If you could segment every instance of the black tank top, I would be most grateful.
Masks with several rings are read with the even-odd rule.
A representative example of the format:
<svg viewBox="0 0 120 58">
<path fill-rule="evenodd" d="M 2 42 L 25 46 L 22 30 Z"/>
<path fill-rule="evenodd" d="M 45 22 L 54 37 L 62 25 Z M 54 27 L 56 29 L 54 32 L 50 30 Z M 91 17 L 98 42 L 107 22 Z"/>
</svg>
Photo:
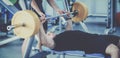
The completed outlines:
<svg viewBox="0 0 120 58">
<path fill-rule="evenodd" d="M 35 2 L 36 2 L 38 6 L 41 11 L 41 12 L 45 13 L 43 8 L 42 1 L 43 0 L 35 0 Z"/>
<path fill-rule="evenodd" d="M 83 41 L 85 41 L 85 42 L 95 42 L 96 41 L 97 42 L 99 40 L 101 41 L 101 44 L 104 39 L 106 42 L 113 43 L 114 44 L 117 45 L 119 41 L 120 37 L 114 35 L 98 35 L 98 34 L 90 34 L 90 33 L 83 32 L 78 30 L 73 30 L 73 31 L 65 31 L 66 32 L 60 33 L 60 34 L 56 35 L 56 37 L 54 37 L 55 47 L 60 46 L 62 42 L 62 44 L 66 44 L 66 41 L 67 43 L 75 41 L 74 42 L 80 42 L 82 43 L 85 44 Z M 72 43 L 73 45 L 74 43 Z M 68 45 L 70 45 L 68 44 Z M 100 39 L 101 39 L 101 40 Z"/>
</svg>

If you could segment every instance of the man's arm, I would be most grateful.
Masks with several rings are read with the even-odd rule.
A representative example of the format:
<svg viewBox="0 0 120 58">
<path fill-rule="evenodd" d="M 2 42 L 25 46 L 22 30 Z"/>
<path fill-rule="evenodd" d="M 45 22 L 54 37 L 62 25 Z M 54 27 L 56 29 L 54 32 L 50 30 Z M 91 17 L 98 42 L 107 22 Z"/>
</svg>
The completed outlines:
<svg viewBox="0 0 120 58">
<path fill-rule="evenodd" d="M 54 0 L 47 0 L 49 4 L 50 4 L 52 8 L 56 10 L 58 12 L 60 13 L 58 14 L 62 14 L 66 11 L 60 10 L 60 9 L 57 5 Z M 66 31 L 69 30 L 73 30 L 72 24 L 72 20 L 71 19 L 67 21 L 66 30 Z M 68 14 L 69 16 L 69 12 L 67 12 Z"/>
<path fill-rule="evenodd" d="M 52 49 L 53 47 L 54 49 L 54 42 L 52 38 L 48 38 L 46 33 L 45 32 L 44 27 L 43 29 L 43 24 L 41 22 L 40 26 L 41 24 L 40 31 L 41 32 L 39 32 L 41 36 L 41 40 L 42 44 Z"/>
<path fill-rule="evenodd" d="M 61 10 L 57 5 L 54 0 L 47 0 L 47 1 L 52 8 L 57 12 L 60 14 L 62 14 L 66 11 Z"/>
<path fill-rule="evenodd" d="M 54 0 L 47 0 L 49 4 L 53 9 L 58 10 L 59 8 L 55 2 Z"/>
<path fill-rule="evenodd" d="M 37 4 L 35 1 L 36 0 L 32 0 L 31 3 L 32 8 L 37 12 L 40 16 L 45 18 L 45 15 L 42 13 Z"/>
</svg>

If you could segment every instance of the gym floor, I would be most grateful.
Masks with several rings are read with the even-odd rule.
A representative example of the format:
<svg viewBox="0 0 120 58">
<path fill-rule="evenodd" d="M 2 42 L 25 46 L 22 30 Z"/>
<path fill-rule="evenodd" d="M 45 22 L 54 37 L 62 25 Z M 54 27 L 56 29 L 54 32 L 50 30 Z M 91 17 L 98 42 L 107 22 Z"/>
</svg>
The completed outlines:
<svg viewBox="0 0 120 58">
<path fill-rule="evenodd" d="M 0 58 L 22 58 L 21 51 L 21 47 L 23 40 L 16 40 L 12 42 L 4 45 L 0 46 Z M 85 19 L 88 21 L 85 21 L 86 26 L 87 24 L 88 30 L 91 32 L 89 33 L 93 33 L 104 34 L 104 32 L 106 28 L 106 26 L 105 28 L 106 24 L 104 20 L 102 20 L 103 18 L 100 20 L 98 21 L 96 20 L 100 18 L 95 19 L 95 18 L 90 19 L 92 18 L 88 19 Z M 81 26 L 80 24 L 73 24 L 74 31 L 75 30 L 80 30 L 84 31 Z M 117 35 L 120 36 L 119 33 L 120 35 L 120 27 L 117 27 L 116 30 L 117 31 L 113 33 L 113 35 Z M 65 58 L 82 58 L 84 57 L 72 56 L 68 56 Z M 9 37 L 4 36 L 0 36 L 0 40 L 3 40 Z M 50 56 L 49 54 L 48 58 L 52 58 L 50 57 L 54 58 L 57 56 Z M 0 34 L 2 34 L 1 31 Z M 94 23 L 93 21 L 94 19 Z"/>
</svg>

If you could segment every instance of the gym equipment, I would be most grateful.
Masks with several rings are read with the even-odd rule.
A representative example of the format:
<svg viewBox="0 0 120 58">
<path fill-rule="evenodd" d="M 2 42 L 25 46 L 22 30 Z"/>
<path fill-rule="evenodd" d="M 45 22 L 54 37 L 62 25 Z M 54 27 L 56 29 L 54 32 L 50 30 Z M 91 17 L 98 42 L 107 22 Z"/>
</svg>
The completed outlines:
<svg viewBox="0 0 120 58">
<path fill-rule="evenodd" d="M 40 27 L 39 25 L 40 25 L 39 19 L 36 14 L 32 11 L 28 10 L 23 10 L 25 11 L 18 11 L 18 12 L 14 14 L 12 21 L 12 25 L 8 26 L 8 30 L 10 27 L 10 31 L 12 29 L 15 31 L 13 32 L 17 34 L 16 35 L 21 37 L 24 38 L 30 38 L 29 41 L 28 45 L 27 46 L 28 48 L 24 50 L 26 50 L 24 55 L 23 58 L 29 58 L 31 50 L 32 45 L 34 40 L 34 36 L 33 35 L 39 31 Z M 73 14 L 75 13 L 74 17 L 75 17 L 77 16 L 75 15 L 81 14 L 83 13 L 80 13 L 76 10 L 72 10 L 74 11 L 70 13 Z M 66 15 L 68 14 L 63 14 L 55 17 L 59 17 Z M 82 20 L 76 20 L 76 17 L 75 19 L 74 18 L 75 22 L 78 22 Z M 49 18 L 45 18 L 47 19 L 54 18 L 54 17 L 47 17 Z M 82 11 L 84 12 L 83 10 L 85 9 L 81 8 Z M 28 33 L 23 35 L 23 33 L 26 33 L 26 32 Z M 87 12 L 89 11 L 85 11 L 85 14 Z M 30 33 L 28 36 L 27 34 L 30 32 Z M 79 5 L 81 6 L 84 4 Z M 77 7 L 79 7 L 78 5 Z M 32 22 L 33 20 L 33 24 Z M 31 26 L 32 24 L 32 28 Z M 25 32 L 24 30 L 25 28 Z M 20 31 L 20 35 L 19 33 Z M 80 12 L 80 9 L 79 10 Z M 87 15 L 86 16 L 87 18 Z M 28 22 L 29 21 L 31 22 Z"/>
<path fill-rule="evenodd" d="M 3 32 L 8 32 L 7 28 L 8 24 L 0 24 L 0 31 Z"/>
<path fill-rule="evenodd" d="M 0 5 L 1 5 L 7 9 L 10 13 L 14 14 L 18 11 L 19 11 L 15 6 L 7 5 L 7 4 L 2 1 L 4 0 L 0 0 Z"/>
<path fill-rule="evenodd" d="M 10 42 L 14 41 L 18 39 L 20 39 L 20 37 L 14 36 L 11 38 L 7 38 L 6 40 L 0 41 L 0 46 L 1 46 Z"/>
<path fill-rule="evenodd" d="M 115 24 L 116 26 L 115 21 L 116 9 L 116 0 L 108 0 L 108 13 L 107 26 L 106 24 L 107 28 L 106 26 L 105 34 L 113 34 L 111 33 L 115 32 Z"/>
<path fill-rule="evenodd" d="M 84 7 L 86 7 L 84 4 L 81 3 L 81 4 L 78 3 L 75 3 L 75 0 L 72 0 L 72 2 L 73 2 L 72 5 L 70 0 L 64 0 L 64 4 L 65 4 L 65 9 L 67 9 L 67 11 L 72 11 L 72 9 L 74 9 L 74 7 L 72 8 L 72 6 L 75 6 L 75 7 L 78 8 L 76 7 L 77 5 L 78 4 L 79 7 L 80 5 L 84 5 Z M 87 26 L 85 24 L 83 20 L 79 21 L 80 24 L 84 30 L 85 32 L 89 32 Z M 88 14 L 88 12 L 85 13 L 85 15 Z M 89 15 L 87 17 L 89 17 Z M 78 19 L 79 20 L 80 18 Z M 74 3 L 74 4 L 73 3 Z M 76 5 L 75 4 L 76 4 Z M 82 8 L 82 7 L 81 7 Z M 83 8 L 84 9 L 84 8 Z M 87 10 L 88 11 L 88 10 Z M 84 14 L 83 14 L 84 15 Z M 79 16 L 78 16 L 79 17 Z M 74 20 L 74 19 L 73 20 Z"/>
<path fill-rule="evenodd" d="M 32 11 L 28 10 L 23 10 L 25 11 L 18 11 L 18 12 L 14 14 L 12 21 L 12 25 L 11 25 L 7 27 L 9 30 L 14 29 L 14 33 L 18 36 L 22 38 L 28 38 L 35 34 L 39 31 L 40 25 L 39 27 L 40 24 L 38 16 Z M 83 20 L 87 17 L 87 12 L 88 12 L 86 7 L 82 4 L 78 2 L 73 3 L 75 4 L 73 7 L 73 12 L 71 12 L 69 13 L 73 15 L 73 19 L 71 19 L 75 22 L 79 22 Z M 46 18 L 47 20 L 52 18 L 59 17 L 67 15 L 66 13 L 64 14 L 63 14 L 53 17 L 48 17 Z"/>
<path fill-rule="evenodd" d="M 9 0 L 0 0 L 0 5 L 4 7 L 5 8 L 4 13 L 4 23 L 7 24 L 8 22 L 8 11 L 12 14 L 13 14 L 19 10 L 14 6 L 12 5 L 8 5 L 6 4 L 7 2 L 6 3 L 4 2 Z M 11 1 L 9 1 L 9 2 L 10 2 Z"/>
<path fill-rule="evenodd" d="M 77 10 L 78 12 L 78 14 L 74 17 L 71 19 L 75 22 L 79 22 L 85 20 L 85 19 L 88 15 L 88 9 L 87 8 L 83 3 L 75 2 L 72 7 L 72 11 Z"/>
<path fill-rule="evenodd" d="M 14 14 L 13 18 L 12 19 L 12 26 L 9 26 L 6 28 L 10 29 L 14 29 L 14 33 L 18 36 L 22 38 L 28 38 L 33 35 L 37 33 L 39 31 L 40 25 L 39 27 L 40 23 L 39 18 L 33 11 L 27 10 L 25 11 L 20 11 Z"/>
<path fill-rule="evenodd" d="M 8 12 L 8 11 L 12 14 L 14 14 L 18 11 L 20 11 L 9 1 L 8 3 L 4 1 L 8 1 L 6 0 L 0 0 L 0 5 L 4 7 L 6 12 Z M 15 36 L 16 37 L 12 36 L 6 35 L 10 38 L 8 38 L 4 40 L 0 41 L 0 46 L 8 43 L 16 40 L 21 39 L 19 37 Z M 3 27 L 0 26 L 0 30 L 1 29 L 0 31 L 4 31 L 6 32 L 7 35 L 8 33 L 6 31 L 9 31 L 5 29 L 7 28 L 9 21 L 8 23 L 7 15 L 8 17 L 7 13 L 3 13 L 6 14 L 4 16 L 4 20 L 5 18 L 4 24 L 2 24 Z M 10 2 L 10 5 L 8 5 L 9 3 Z"/>
<path fill-rule="evenodd" d="M 25 52 L 26 52 L 24 56 L 22 57 L 27 58 L 29 58 L 31 50 L 31 46 L 32 46 L 34 40 L 34 36 L 33 35 L 37 33 L 39 31 L 40 27 L 39 25 L 40 25 L 39 19 L 36 14 L 32 11 L 28 10 L 23 10 L 25 11 L 19 11 L 16 13 L 14 15 L 12 19 L 12 25 L 6 27 L 11 30 L 12 28 L 15 34 L 16 32 L 16 35 L 21 37 L 24 38 L 30 38 L 29 41 L 30 44 L 29 44 L 26 46 L 30 48 L 27 48 Z M 76 16 L 76 15 L 81 14 L 83 13 L 80 13 L 76 10 L 72 10 L 74 11 L 70 13 L 74 15 L 75 18 Z M 63 14 L 55 17 L 60 17 L 68 14 Z M 75 19 L 77 18 L 71 20 L 76 20 L 74 22 L 78 22 L 83 20 L 77 20 Z M 49 18 L 45 18 L 47 19 L 54 18 L 52 17 L 47 17 Z M 82 11 L 85 9 L 81 8 L 81 12 Z M 85 13 L 87 12 L 89 11 L 85 11 Z M 86 16 L 87 18 L 87 15 Z"/>
<path fill-rule="evenodd" d="M 77 57 L 78 57 L 82 58 L 80 57 L 85 58 L 103 58 L 105 57 L 101 54 L 93 53 L 95 54 L 85 54 L 85 52 L 83 51 L 79 51 L 75 50 L 77 51 L 51 51 L 50 50 L 51 54 L 55 55 L 53 54 L 58 54 L 57 58 L 68 58 L 65 56 L 69 55 L 67 56 L 75 56 L 73 58 L 76 56 Z"/>
</svg>

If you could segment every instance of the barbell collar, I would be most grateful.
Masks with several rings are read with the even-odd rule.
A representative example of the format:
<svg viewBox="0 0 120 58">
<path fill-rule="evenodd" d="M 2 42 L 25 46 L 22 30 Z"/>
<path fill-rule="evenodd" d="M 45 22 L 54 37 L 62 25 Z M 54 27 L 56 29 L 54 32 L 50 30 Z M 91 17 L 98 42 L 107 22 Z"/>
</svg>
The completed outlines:
<svg viewBox="0 0 120 58">
<path fill-rule="evenodd" d="M 75 9 L 73 13 L 72 14 L 74 18 L 78 13 L 77 9 L 76 11 Z"/>
<path fill-rule="evenodd" d="M 24 23 L 20 25 L 11 25 L 7 26 L 7 30 L 9 31 L 18 27 L 25 27 L 25 24 Z"/>
<path fill-rule="evenodd" d="M 15 28 L 15 26 L 11 25 L 9 26 L 7 26 L 7 30 L 9 31 Z"/>
<path fill-rule="evenodd" d="M 74 2 L 72 6 L 72 11 L 78 10 L 77 11 L 79 12 L 73 17 L 72 18 L 73 23 L 74 22 L 78 22 L 83 21 L 87 18 L 88 14 L 88 9 L 86 5 L 84 3 L 80 2 Z"/>
</svg>

